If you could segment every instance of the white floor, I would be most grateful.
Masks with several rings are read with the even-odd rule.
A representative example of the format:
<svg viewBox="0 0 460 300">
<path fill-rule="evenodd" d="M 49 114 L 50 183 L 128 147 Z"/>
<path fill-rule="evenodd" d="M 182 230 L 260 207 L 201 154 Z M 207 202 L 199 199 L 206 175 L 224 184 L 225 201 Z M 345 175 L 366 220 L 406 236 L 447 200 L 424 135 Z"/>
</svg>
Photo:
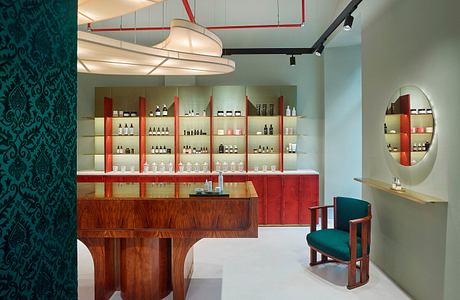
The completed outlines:
<svg viewBox="0 0 460 300">
<path fill-rule="evenodd" d="M 383 299 L 411 299 L 382 273 L 378 268 L 371 264 L 369 283 L 364 286 L 350 291 L 346 289 L 347 277 L 347 268 L 342 265 L 330 264 L 313 267 L 308 266 L 309 253 L 305 240 L 305 236 L 309 231 L 309 227 L 260 227 L 258 239 L 205 239 L 197 243 L 194 249 L 195 260 L 195 269 L 188 295 L 186 300 L 278 300 L 319 299 L 323 300 L 370 299 L 374 300 Z M 93 272 L 91 256 L 85 246 L 79 242 L 78 246 L 79 264 L 79 300 L 94 299 Z M 121 295 L 117 292 L 110 300 L 119 300 Z M 165 300 L 173 300 L 171 294 Z"/>
</svg>

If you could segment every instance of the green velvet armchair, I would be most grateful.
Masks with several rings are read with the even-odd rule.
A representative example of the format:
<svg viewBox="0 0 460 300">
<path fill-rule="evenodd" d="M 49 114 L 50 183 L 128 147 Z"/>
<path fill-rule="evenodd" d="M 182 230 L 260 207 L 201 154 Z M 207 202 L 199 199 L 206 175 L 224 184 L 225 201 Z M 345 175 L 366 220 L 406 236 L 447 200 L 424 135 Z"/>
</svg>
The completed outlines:
<svg viewBox="0 0 460 300">
<path fill-rule="evenodd" d="M 352 289 L 363 285 L 367 283 L 369 279 L 369 261 L 371 217 L 371 206 L 368 202 L 358 199 L 342 197 L 335 197 L 333 205 L 313 207 L 309 207 L 311 219 L 311 232 L 307 235 L 306 239 L 310 249 L 310 266 L 331 262 L 348 264 L 348 283 L 347 288 Z M 328 229 L 327 222 L 327 208 L 334 208 L 334 228 Z M 317 210 L 321 210 L 321 230 L 317 230 Z M 358 267 L 360 271 L 359 282 L 356 279 L 356 271 Z M 317 255 L 318 251 L 321 255 L 321 261 L 317 262 Z M 356 265 L 359 261 L 359 267 Z"/>
</svg>

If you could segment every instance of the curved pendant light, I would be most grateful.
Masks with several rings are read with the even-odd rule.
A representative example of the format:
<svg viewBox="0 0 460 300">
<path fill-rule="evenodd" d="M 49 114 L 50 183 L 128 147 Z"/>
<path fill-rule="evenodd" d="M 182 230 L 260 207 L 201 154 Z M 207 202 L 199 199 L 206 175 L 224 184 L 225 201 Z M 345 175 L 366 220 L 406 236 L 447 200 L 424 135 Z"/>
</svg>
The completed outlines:
<svg viewBox="0 0 460 300">
<path fill-rule="evenodd" d="M 217 36 L 201 26 L 192 23 L 185 20 L 172 20 L 170 34 L 165 41 L 153 47 L 149 47 L 122 41 L 82 31 L 78 31 L 78 71 L 84 73 L 123 75 L 212 75 L 229 73 L 234 71 L 235 67 L 234 61 L 220 57 L 222 53 L 222 42 Z"/>
<path fill-rule="evenodd" d="M 164 0 L 78 0 L 78 25 L 104 20 L 116 17 L 130 13 L 156 3 L 162 2 Z"/>
</svg>

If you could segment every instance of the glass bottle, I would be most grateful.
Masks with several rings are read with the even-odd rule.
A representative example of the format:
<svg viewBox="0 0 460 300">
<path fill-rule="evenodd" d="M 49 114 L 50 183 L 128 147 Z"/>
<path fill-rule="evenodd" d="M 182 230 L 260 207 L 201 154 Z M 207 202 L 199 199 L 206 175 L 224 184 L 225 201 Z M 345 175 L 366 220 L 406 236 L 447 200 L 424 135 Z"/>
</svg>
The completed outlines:
<svg viewBox="0 0 460 300">
<path fill-rule="evenodd" d="M 159 106 L 158 105 L 156 106 L 155 115 L 156 117 L 160 117 L 161 116 L 161 112 Z"/>
<path fill-rule="evenodd" d="M 165 116 L 169 115 L 168 114 L 168 110 L 165 104 L 164 103 L 163 108 L 162 115 Z"/>
</svg>

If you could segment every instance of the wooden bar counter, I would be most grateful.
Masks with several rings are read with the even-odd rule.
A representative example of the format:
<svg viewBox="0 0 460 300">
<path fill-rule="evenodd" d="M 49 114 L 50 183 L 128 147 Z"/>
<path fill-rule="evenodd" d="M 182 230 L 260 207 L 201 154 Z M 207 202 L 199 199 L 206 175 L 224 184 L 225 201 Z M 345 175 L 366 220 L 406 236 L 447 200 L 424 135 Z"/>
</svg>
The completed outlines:
<svg viewBox="0 0 460 300">
<path fill-rule="evenodd" d="M 195 188 L 202 187 L 202 183 L 183 183 L 175 182 L 163 183 L 133 182 L 77 183 L 77 193 L 78 237 L 89 249 L 94 260 L 95 282 L 95 300 L 109 299 L 115 290 L 120 290 L 124 300 L 159 300 L 167 296 L 172 290 L 174 300 L 181 300 L 185 298 L 193 268 L 193 252 L 189 251 L 196 242 L 203 238 L 256 238 L 258 234 L 258 196 L 251 181 L 235 183 L 225 183 L 224 190 L 229 193 L 229 197 L 188 197 Z"/>
</svg>

